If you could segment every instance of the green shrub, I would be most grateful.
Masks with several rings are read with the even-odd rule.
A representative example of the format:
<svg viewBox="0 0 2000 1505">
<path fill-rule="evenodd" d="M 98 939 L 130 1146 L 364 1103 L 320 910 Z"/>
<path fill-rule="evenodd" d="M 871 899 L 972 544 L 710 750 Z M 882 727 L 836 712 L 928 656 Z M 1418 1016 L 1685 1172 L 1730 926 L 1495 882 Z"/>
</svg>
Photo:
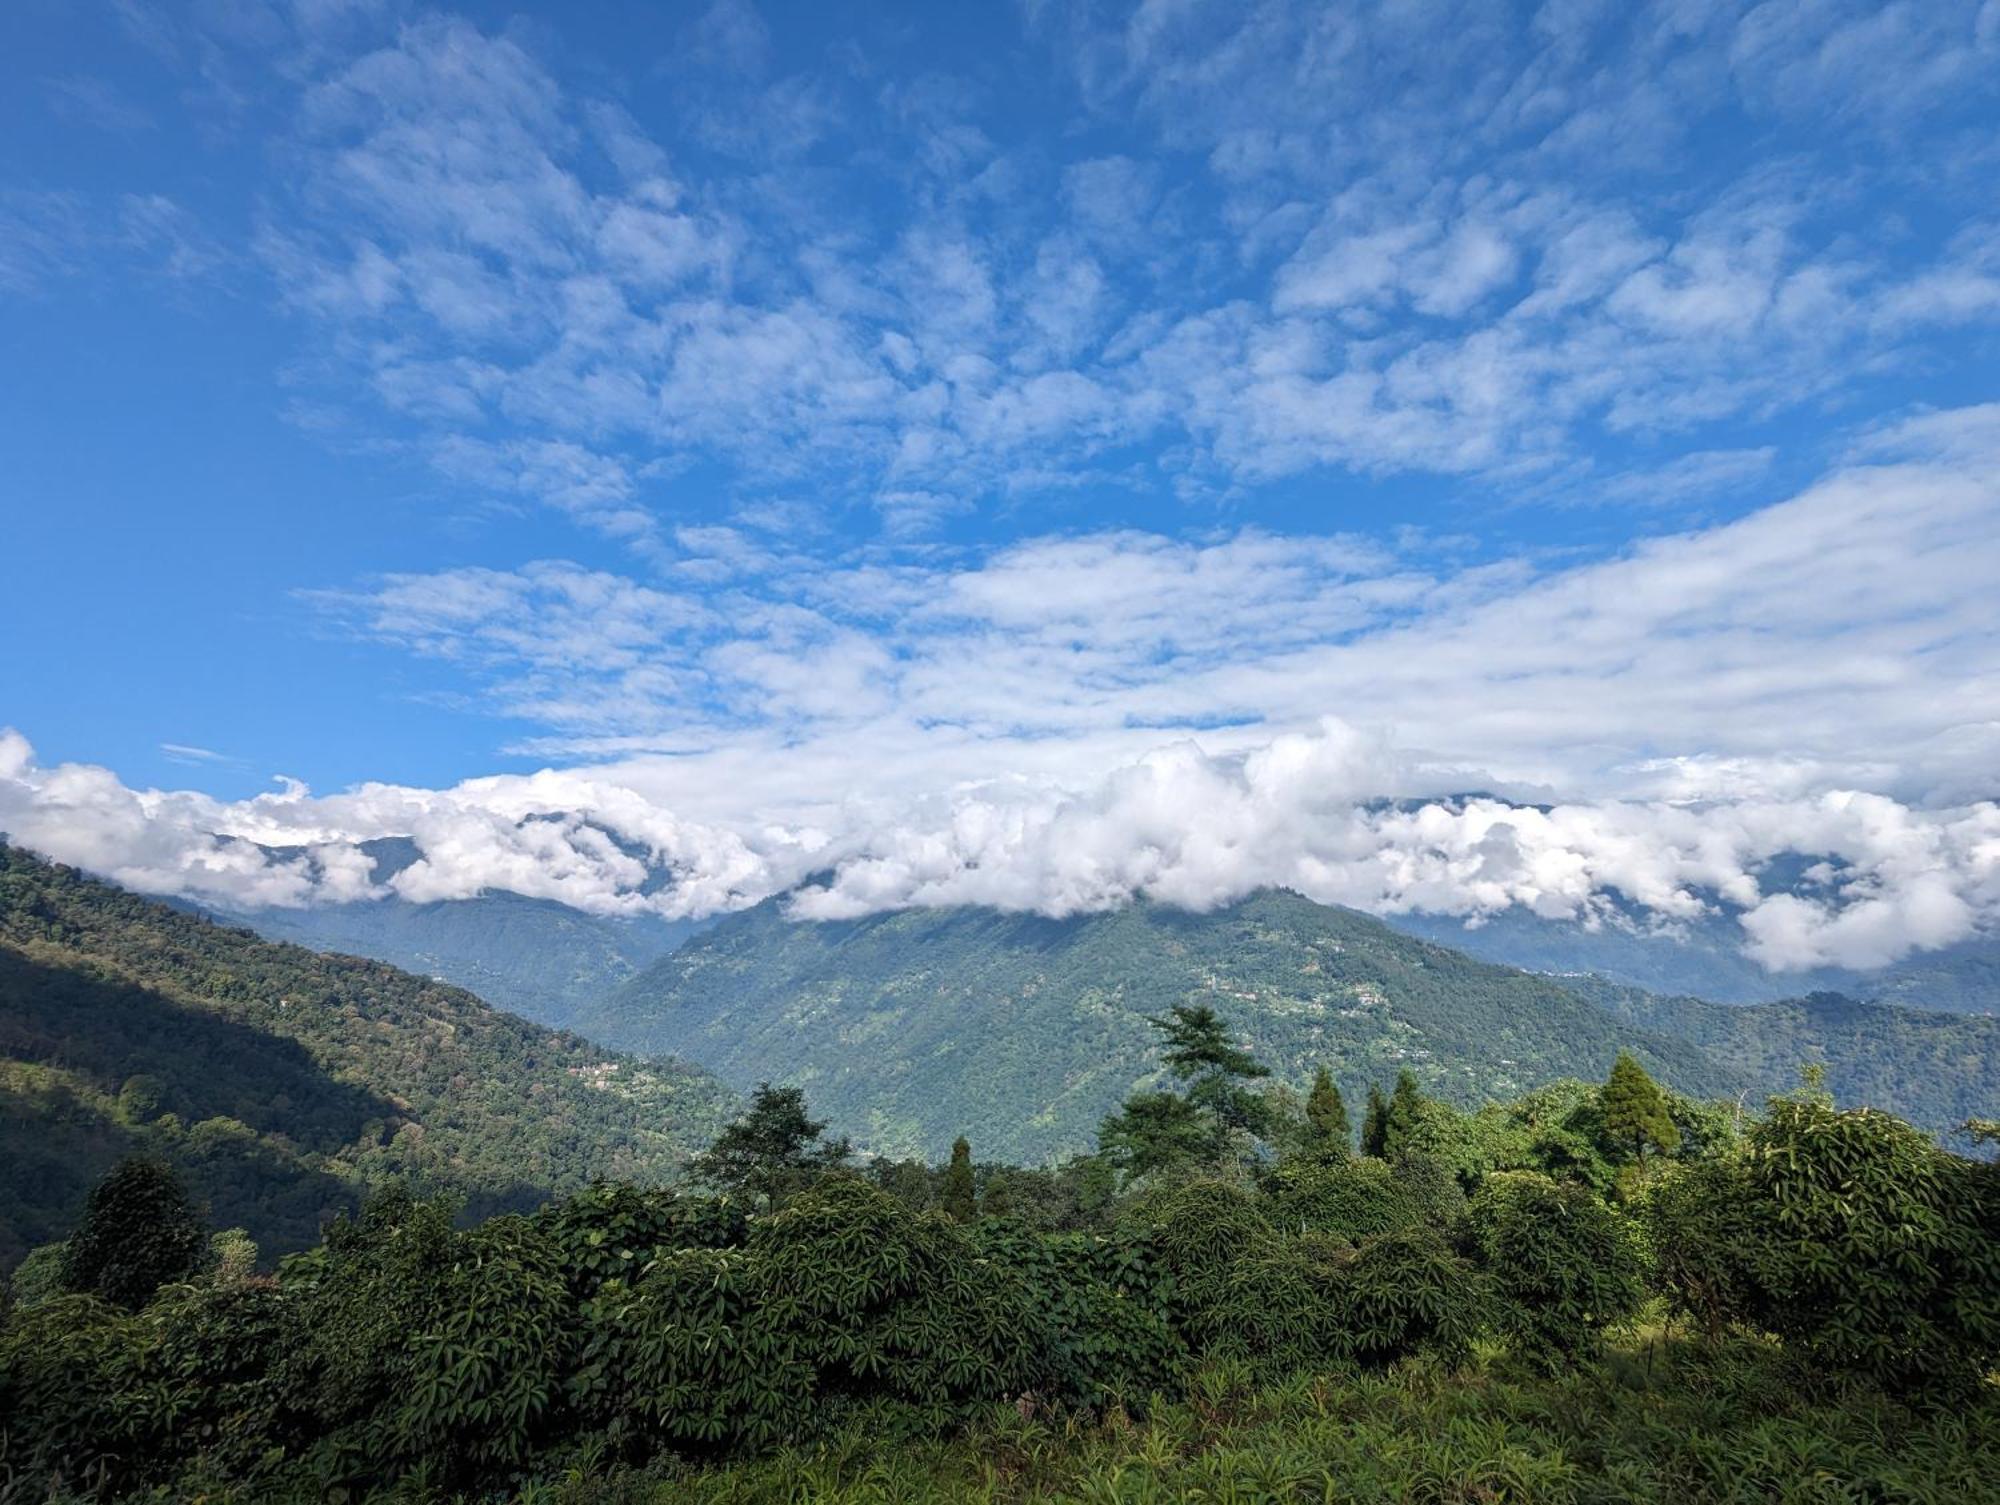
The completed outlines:
<svg viewBox="0 0 2000 1505">
<path fill-rule="evenodd" d="M 1971 1386 L 2000 1358 L 2000 1183 L 1991 1167 L 1957 1158 L 1902 1121 L 1869 1109 L 1841 1111 L 1808 1094 L 1773 1100 L 1768 1117 L 1749 1134 L 1742 1153 L 1672 1177 L 1650 1197 L 1650 1214 L 1669 1295 L 1714 1328 L 1729 1320 L 1776 1333 L 1818 1371 L 1858 1373 L 1895 1388 Z"/>
<path fill-rule="evenodd" d="M 1265 1222 L 1256 1200 L 1225 1182 L 1192 1182 L 1148 1200 L 1143 1215 L 1164 1266 L 1173 1277 L 1177 1323 L 1194 1353 L 1247 1359 L 1269 1374 L 1290 1367 L 1349 1362 L 1383 1365 L 1419 1352 L 1433 1352 L 1453 1363 L 1468 1351 L 1488 1308 L 1483 1280 L 1420 1218 L 1389 1170 L 1379 1160 L 1295 1166 L 1294 1196 L 1320 1196 L 1353 1226 L 1388 1224 L 1388 1231 L 1364 1236 L 1358 1248 L 1339 1232 L 1311 1227 L 1299 1234 L 1280 1232 Z M 1292 1215 L 1280 1213 L 1280 1229 Z"/>
<path fill-rule="evenodd" d="M 1317 1233 L 1294 1236 L 1262 1233 L 1237 1250 L 1215 1301 L 1187 1314 L 1186 1327 L 1190 1345 L 1203 1356 L 1249 1359 L 1267 1373 L 1327 1363 L 1344 1355 L 1346 1337 L 1341 1306 L 1343 1266 L 1353 1258 L 1353 1247 L 1333 1236 Z"/>
<path fill-rule="evenodd" d="M 295 1326 L 283 1370 L 283 1403 L 298 1442 L 311 1445 L 315 1473 L 329 1485 L 392 1478 L 421 1463 L 432 1477 L 455 1481 L 524 1458 L 558 1400 L 567 1351 L 570 1303 L 555 1245 L 524 1218 L 497 1217 L 463 1233 L 453 1229 L 448 1205 L 392 1194 L 374 1198 L 358 1220 L 332 1224 L 322 1249 L 287 1261 L 282 1274 Z"/>
<path fill-rule="evenodd" d="M 1008 1270 L 982 1260 L 964 1231 L 939 1214 L 911 1212 L 881 1191 L 857 1180 L 829 1180 L 801 1194 L 774 1215 L 753 1221 L 746 1248 L 756 1261 L 762 1299 L 797 1344 L 800 1357 L 813 1368 L 821 1401 L 878 1394 L 887 1401 L 947 1410 L 968 1401 L 1004 1398 L 1045 1387 L 1051 1378 L 1049 1338 L 1026 1291 Z"/>
<path fill-rule="evenodd" d="M 1128 1229 L 1110 1236 L 1038 1233 L 1011 1219 L 985 1219 L 968 1230 L 979 1255 L 1017 1280 L 1035 1307 L 1037 1324 L 1049 1334 L 1051 1375 L 1047 1399 L 1095 1408 L 1114 1403 L 1142 1413 L 1151 1395 L 1173 1388 L 1188 1351 L 1172 1326 L 1171 1282 L 1150 1239 Z"/>
<path fill-rule="evenodd" d="M 1466 1360 L 1478 1335 L 1491 1321 L 1493 1299 L 1489 1282 L 1430 1229 L 1410 1228 L 1383 1235 L 1362 1244 L 1347 1271 L 1340 1316 L 1346 1330 L 1344 1353 L 1362 1364 L 1383 1365 L 1411 1355 L 1428 1354 L 1451 1366 Z"/>
<path fill-rule="evenodd" d="M 1644 1296 L 1645 1259 L 1638 1233 L 1631 1221 L 1584 1188 L 1558 1183 L 1533 1172 L 1503 1172 L 1492 1175 L 1470 1206 L 1469 1218 L 1473 1245 L 1497 1292 L 1497 1317 L 1515 1349 L 1533 1362 L 1551 1366 L 1570 1364 L 1597 1351 L 1605 1328 L 1634 1316 Z"/>
<path fill-rule="evenodd" d="M 740 1250 L 687 1249 L 659 1257 L 630 1287 L 614 1280 L 585 1309 L 586 1339 L 568 1386 L 570 1398 L 586 1421 L 605 1427 L 613 1442 L 630 1451 L 654 1439 L 697 1450 L 766 1447 L 813 1431 L 816 1371 L 767 1295 L 766 1273 L 759 1257 Z"/>
<path fill-rule="evenodd" d="M 40 1246 L 30 1251 L 13 1272 L 8 1285 L 9 1302 L 16 1308 L 32 1306 L 64 1291 L 63 1274 L 67 1252 L 65 1244 L 55 1243 Z"/>
<path fill-rule="evenodd" d="M 47 1494 L 59 1499 L 63 1488 L 125 1488 L 160 1472 L 178 1453 L 173 1421 L 188 1398 L 154 1360 L 148 1320 L 92 1294 L 57 1294 L 13 1314 L 0 1336 L 0 1425 L 6 1437 L 8 1466 L 47 1483 Z"/>
<path fill-rule="evenodd" d="M 1636 1206 L 1653 1255 L 1651 1284 L 1665 1297 L 1670 1315 L 1693 1320 L 1714 1343 L 1731 1324 L 1751 1321 L 1758 1304 L 1751 1261 L 1763 1241 L 1763 1205 L 1739 1156 L 1675 1165 L 1648 1186 Z"/>
<path fill-rule="evenodd" d="M 1418 1225 L 1425 1217 L 1408 1183 L 1380 1159 L 1299 1159 L 1280 1166 L 1269 1178 L 1270 1216 L 1275 1225 L 1289 1231 L 1316 1231 L 1355 1241 Z"/>
<path fill-rule="evenodd" d="M 553 1242 L 577 1300 L 593 1298 L 611 1279 L 632 1282 L 655 1257 L 687 1248 L 719 1249 L 741 1246 L 747 1229 L 747 1219 L 740 1199 L 691 1197 L 671 1190 L 600 1182 L 573 1196 L 544 1206 L 534 1217 L 534 1226 Z"/>
<path fill-rule="evenodd" d="M 114 1167 L 90 1193 L 82 1217 L 65 1246 L 61 1283 L 71 1291 L 93 1294 L 130 1310 L 138 1309 L 161 1285 L 187 1278 L 202 1266 L 208 1237 L 174 1171 L 162 1161 L 132 1156 Z"/>
<path fill-rule="evenodd" d="M 1121 1230 L 1148 1237 L 1163 1270 L 1171 1279 L 1177 1324 L 1183 1325 L 1225 1298 L 1230 1269 L 1242 1252 L 1269 1235 L 1271 1228 L 1259 1199 L 1234 1183 L 1204 1177 L 1162 1188 L 1134 1200 L 1120 1219 Z"/>
<path fill-rule="evenodd" d="M 255 1479 L 268 1471 L 282 1393 L 279 1372 L 295 1334 L 288 1297 L 273 1279 L 232 1275 L 226 1269 L 198 1283 L 169 1288 L 143 1313 L 152 1330 L 153 1360 L 182 1399 L 173 1424 L 178 1449 L 211 1454 L 215 1464 L 233 1477 Z"/>
<path fill-rule="evenodd" d="M 1448 1166 L 1430 1156 L 1417 1152 L 1406 1152 L 1395 1161 L 1391 1168 L 1394 1179 L 1423 1223 L 1449 1236 L 1464 1220 L 1470 1202 L 1465 1191 Z"/>
</svg>

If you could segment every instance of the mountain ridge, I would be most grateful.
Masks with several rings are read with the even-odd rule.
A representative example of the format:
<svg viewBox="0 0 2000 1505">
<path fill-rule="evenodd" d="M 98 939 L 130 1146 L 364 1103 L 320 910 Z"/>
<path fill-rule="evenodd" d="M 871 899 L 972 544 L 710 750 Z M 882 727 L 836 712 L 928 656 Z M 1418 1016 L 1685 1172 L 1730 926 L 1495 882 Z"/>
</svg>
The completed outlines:
<svg viewBox="0 0 2000 1505">
<path fill-rule="evenodd" d="M 1747 1083 L 1687 1042 L 1622 1022 L 1554 982 L 1404 936 L 1377 920 L 1277 889 L 1202 916 L 1146 900 L 1103 914 L 1061 920 L 973 908 L 893 912 L 844 921 L 792 921 L 777 898 L 732 917 L 686 943 L 576 1018 L 579 1030 L 628 1050 L 675 1050 L 740 1086 L 765 1076 L 805 1086 L 819 1111 L 882 1152 L 936 1154 L 962 1131 L 986 1153 L 1033 1160 L 1085 1148 L 1100 1117 L 1159 1071 L 1148 1017 L 1180 1002 L 1213 1002 L 1282 1079 L 1302 1084 L 1324 1062 L 1351 1097 L 1409 1065 L 1432 1090 L 1467 1101 L 1570 1074 L 1602 1075 L 1620 1048 L 1630 1048 L 1669 1084 L 1703 1095 L 1733 1094 Z"/>
<path fill-rule="evenodd" d="M 937 1155 L 962 1131 L 985 1153 L 1030 1160 L 1085 1148 L 1100 1116 L 1158 1073 L 1148 1017 L 1183 1001 L 1215 1004 L 1249 1048 L 1296 1088 L 1325 1063 L 1351 1102 L 1407 1065 L 1429 1090 L 1468 1105 L 1566 1075 L 1601 1078 L 1619 1049 L 1629 1049 L 1666 1084 L 1697 1096 L 1735 1097 L 1789 1090 L 1802 1063 L 1824 1062 L 1843 1101 L 1863 1094 L 1942 1133 L 1989 1099 L 2000 1076 L 2000 1021 L 1843 999 L 1840 1012 L 1790 1002 L 1751 1007 L 1658 997 L 1600 979 L 1549 976 L 1486 962 L 1350 909 L 1321 905 L 1288 890 L 1270 889 L 1203 915 L 1144 900 L 1103 914 L 1058 919 L 986 909 L 904 910 L 840 921 L 791 920 L 780 897 L 722 921 L 577 1015 L 578 1028 L 621 1049 L 670 1049 L 705 1064 L 739 1089 L 765 1077 L 804 1087 L 837 1127 L 883 1153 Z"/>
</svg>

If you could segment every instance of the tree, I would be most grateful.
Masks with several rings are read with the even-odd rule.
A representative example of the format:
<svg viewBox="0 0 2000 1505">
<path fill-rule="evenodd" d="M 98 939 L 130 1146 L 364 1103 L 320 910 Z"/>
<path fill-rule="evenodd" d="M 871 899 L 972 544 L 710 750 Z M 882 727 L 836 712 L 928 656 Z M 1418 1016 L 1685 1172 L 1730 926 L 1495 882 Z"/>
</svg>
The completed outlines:
<svg viewBox="0 0 2000 1505">
<path fill-rule="evenodd" d="M 1207 1161 L 1214 1153 L 1218 1139 L 1214 1117 L 1198 1108 L 1190 1099 L 1167 1091 L 1131 1095 L 1119 1113 L 1105 1117 L 1098 1134 L 1101 1155 L 1130 1181 L 1155 1172 Z"/>
<path fill-rule="evenodd" d="M 1206 1005 L 1176 1005 L 1167 1017 L 1148 1020 L 1166 1036 L 1162 1059 L 1175 1077 L 1184 1083 L 1188 1102 L 1213 1114 L 1221 1127 L 1259 1133 L 1265 1124 L 1264 1099 L 1240 1083 L 1269 1076 L 1270 1070 L 1232 1042 L 1216 1010 Z"/>
<path fill-rule="evenodd" d="M 771 1207 L 850 1157 L 852 1150 L 848 1139 L 825 1140 L 826 1123 L 809 1118 L 804 1091 L 796 1087 L 777 1088 L 764 1081 L 754 1090 L 748 1111 L 722 1131 L 709 1149 L 690 1163 L 693 1174 L 720 1190 L 743 1192 Z"/>
<path fill-rule="evenodd" d="M 1681 1140 L 1665 1094 L 1630 1053 L 1620 1051 L 1601 1094 L 1601 1108 L 1606 1136 L 1622 1149 L 1629 1149 L 1634 1159 L 1643 1165 L 1646 1150 L 1650 1146 L 1665 1154 L 1676 1150 Z"/>
<path fill-rule="evenodd" d="M 1407 1147 L 1421 1117 L 1426 1100 L 1411 1069 L 1404 1068 L 1399 1071 L 1396 1083 L 1384 1113 L 1380 1152 L 1384 1158 L 1393 1158 Z"/>
<path fill-rule="evenodd" d="M 1500 1295 L 1499 1324 L 1517 1353 L 1538 1366 L 1551 1369 L 1567 1367 L 1598 1352 L 1604 1328 L 1635 1315 L 1645 1295 L 1643 1245 L 1634 1226 L 1585 1187 L 1559 1184 L 1534 1172 L 1501 1172 L 1487 1178 L 1469 1213 L 1471 1242 Z"/>
<path fill-rule="evenodd" d="M 1306 1127 L 1303 1143 L 1308 1152 L 1350 1154 L 1352 1149 L 1351 1129 L 1343 1098 L 1327 1069 L 1323 1066 L 1318 1069 L 1305 1109 Z"/>
<path fill-rule="evenodd" d="M 1363 1155 L 1375 1158 L 1385 1158 L 1388 1105 L 1379 1087 L 1371 1083 L 1369 1088 L 1361 1137 L 1361 1147 Z"/>
<path fill-rule="evenodd" d="M 969 1144 L 965 1137 L 961 1136 L 953 1144 L 950 1163 L 944 1174 L 939 1196 L 939 1208 L 956 1222 L 965 1223 L 973 1221 L 977 1214 L 974 1179 Z"/>
<path fill-rule="evenodd" d="M 62 1284 L 69 1290 L 95 1294 L 111 1302 L 136 1311 L 163 1285 L 187 1279 L 200 1268 L 208 1236 L 175 1172 L 163 1161 L 134 1155 L 117 1164 L 90 1193 L 83 1216 L 63 1251 Z"/>
<path fill-rule="evenodd" d="M 2000 1347 L 2000 1192 L 1990 1166 L 1947 1154 L 1926 1133 L 1871 1108 L 1839 1111 L 1811 1087 L 1774 1099 L 1737 1154 L 1669 1169 L 1644 1198 L 1664 1290 L 1678 1308 L 1703 1319 L 1713 1332 L 1733 1322 L 1775 1335 L 1816 1373 L 1861 1373 L 1890 1388 L 1981 1390 Z"/>
</svg>

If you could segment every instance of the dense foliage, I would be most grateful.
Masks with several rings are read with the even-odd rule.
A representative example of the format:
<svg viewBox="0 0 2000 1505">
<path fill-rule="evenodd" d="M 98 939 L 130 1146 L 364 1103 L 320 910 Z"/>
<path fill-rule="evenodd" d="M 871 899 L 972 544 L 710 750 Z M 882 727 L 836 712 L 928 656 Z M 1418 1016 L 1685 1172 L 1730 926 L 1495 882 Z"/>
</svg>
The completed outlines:
<svg viewBox="0 0 2000 1505">
<path fill-rule="evenodd" d="M 140 1151 L 172 1163 L 215 1222 L 244 1226 L 271 1254 L 316 1243 L 323 1218 L 355 1205 L 362 1189 L 394 1180 L 464 1195 L 476 1211 L 529 1207 L 598 1176 L 660 1180 L 713 1133 L 731 1098 L 711 1077 L 671 1061 L 639 1063 L 491 1009 L 469 994 L 379 965 L 277 945 L 124 892 L 0 844 L 0 1269 L 10 1268 L 33 1246 L 59 1238 L 92 1181 L 125 1155 Z"/>
<path fill-rule="evenodd" d="M 164 1167 L 121 1165 L 94 1193 L 62 1256 L 22 1267 L 0 1337 L 0 1498 L 613 1500 L 855 1498 L 1252 1498 L 1537 1500 L 1982 1499 L 2000 1457 L 1993 1365 L 2000 1361 L 2000 1173 L 1877 1111 L 1836 1109 L 1812 1083 L 1747 1121 L 1661 1090 L 1632 1062 L 1603 1087 L 1573 1080 L 1467 1115 L 1405 1083 L 1381 1101 L 1393 1162 L 1331 1140 L 1327 1107 L 1233 1096 L 1257 1071 L 1217 1017 L 1168 1018 L 1214 1068 L 1184 1073 L 1178 1101 L 1200 1132 L 1143 1168 L 1092 1156 L 1030 1176 L 957 1153 L 947 1165 L 854 1164 L 793 1091 L 765 1088 L 701 1161 L 716 1194 L 600 1183 L 535 1211 L 461 1225 L 448 1204 L 390 1190 L 263 1277 L 235 1240 L 201 1248 Z M 1652 1139 L 1632 1136 L 1621 1103 L 1659 1114 Z M 1643 1326 L 1650 1303 L 1682 1328 L 1668 1341 Z"/>
<path fill-rule="evenodd" d="M 78 1225 L 61 1247 L 60 1282 L 67 1289 L 94 1294 L 116 1305 L 133 1308 L 143 1305 L 160 1286 L 190 1277 L 199 1269 L 208 1239 L 182 1185 L 164 1162 L 136 1157 L 119 1164 L 91 1191 Z"/>
</svg>

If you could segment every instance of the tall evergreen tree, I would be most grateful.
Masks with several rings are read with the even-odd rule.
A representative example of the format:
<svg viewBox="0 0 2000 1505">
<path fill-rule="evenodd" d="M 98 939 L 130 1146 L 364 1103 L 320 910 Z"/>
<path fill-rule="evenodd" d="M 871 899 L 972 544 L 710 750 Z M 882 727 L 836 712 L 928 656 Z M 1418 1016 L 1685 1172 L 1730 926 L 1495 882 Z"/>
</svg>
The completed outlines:
<svg viewBox="0 0 2000 1505">
<path fill-rule="evenodd" d="M 1343 1098 L 1326 1067 L 1320 1066 L 1306 1103 L 1303 1145 L 1309 1152 L 1318 1154 L 1335 1153 L 1346 1155 L 1352 1153 L 1352 1132 Z"/>
<path fill-rule="evenodd" d="M 1219 1138 L 1216 1121 L 1186 1097 L 1170 1092 L 1144 1092 L 1131 1095 L 1118 1113 L 1103 1118 L 1098 1133 L 1100 1155 L 1129 1181 L 1159 1171 L 1201 1163 L 1215 1155 Z"/>
<path fill-rule="evenodd" d="M 1599 1097 L 1607 1138 L 1642 1164 L 1649 1147 L 1669 1154 L 1680 1145 L 1680 1136 L 1664 1092 L 1630 1053 L 1621 1050 Z"/>
<path fill-rule="evenodd" d="M 954 1143 L 949 1165 L 943 1176 L 939 1199 L 939 1208 L 956 1222 L 965 1223 L 973 1221 L 977 1214 L 974 1179 L 969 1143 L 965 1137 L 959 1136 Z"/>
<path fill-rule="evenodd" d="M 208 1237 L 176 1173 L 164 1161 L 136 1155 L 118 1163 L 91 1192 L 80 1222 L 64 1248 L 61 1281 L 68 1290 L 91 1293 L 132 1310 L 144 1305 L 162 1285 L 186 1279 L 200 1267 Z"/>
<path fill-rule="evenodd" d="M 1190 1103 L 1213 1114 L 1221 1127 L 1259 1133 L 1265 1125 L 1265 1105 L 1262 1097 L 1241 1084 L 1245 1081 L 1269 1076 L 1269 1069 L 1233 1043 L 1216 1010 L 1206 1005 L 1176 1005 L 1167 1017 L 1148 1020 L 1166 1036 L 1163 1060 L 1174 1076 L 1186 1084 L 1185 1095 Z"/>
<path fill-rule="evenodd" d="M 1407 1067 L 1400 1070 L 1385 1112 L 1382 1139 L 1383 1158 L 1392 1158 L 1406 1148 L 1421 1116 L 1427 1101 L 1412 1071 Z"/>
<path fill-rule="evenodd" d="M 1386 1140 L 1388 1105 L 1378 1085 L 1371 1083 L 1369 1087 L 1361 1137 L 1361 1148 L 1364 1155 L 1378 1159 L 1386 1157 Z"/>
</svg>

